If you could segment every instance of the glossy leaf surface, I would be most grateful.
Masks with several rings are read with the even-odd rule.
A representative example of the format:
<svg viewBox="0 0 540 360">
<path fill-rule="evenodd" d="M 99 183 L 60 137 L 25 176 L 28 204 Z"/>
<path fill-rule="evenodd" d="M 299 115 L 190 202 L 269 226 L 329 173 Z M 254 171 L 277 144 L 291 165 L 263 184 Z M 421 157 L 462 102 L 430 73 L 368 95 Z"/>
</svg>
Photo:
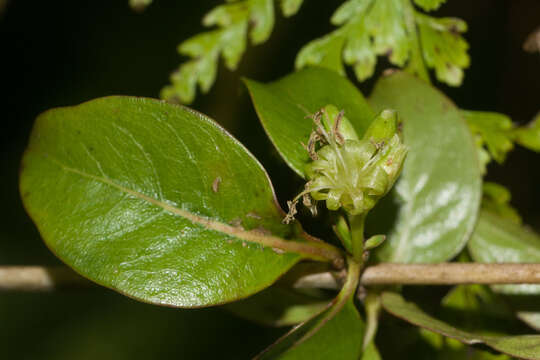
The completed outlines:
<svg viewBox="0 0 540 360">
<path fill-rule="evenodd" d="M 466 344 L 484 344 L 509 355 L 525 359 L 538 359 L 540 356 L 540 335 L 500 336 L 487 336 L 479 335 L 460 330 L 439 320 L 434 318 L 423 311 L 416 305 L 406 301 L 399 294 L 387 292 L 382 295 L 382 304 L 385 309 L 392 314 L 410 323 L 434 332 L 457 340 Z"/>
<path fill-rule="evenodd" d="M 310 134 L 314 127 L 313 120 L 306 117 L 318 111 L 325 106 L 331 104 L 335 105 L 339 110 L 343 110 L 360 137 L 374 118 L 374 114 L 362 95 L 353 84 L 336 73 L 322 68 L 309 68 L 297 72 L 269 84 L 263 84 L 250 80 L 245 80 L 259 118 L 268 135 L 278 151 L 289 166 L 299 175 L 304 176 L 304 167 L 310 160 L 308 153 L 302 144 L 307 144 Z"/>
<path fill-rule="evenodd" d="M 318 248 L 325 246 L 314 240 L 289 241 L 284 239 L 302 239 L 303 233 L 298 228 L 281 224 L 283 213 L 276 203 L 271 185 L 263 168 L 244 147 L 210 119 L 189 109 L 150 99 L 123 97 L 107 97 L 72 107 L 55 109 L 42 114 L 37 120 L 23 161 L 20 188 L 25 206 L 48 246 L 63 261 L 84 276 L 98 283 L 145 302 L 184 307 L 196 307 L 222 303 L 245 297 L 268 286 L 313 248 L 307 242 Z"/>
<path fill-rule="evenodd" d="M 273 360 L 277 359 L 282 360 L 302 360 L 306 359 L 315 360 L 319 359 L 324 360 L 329 359 L 358 360 L 362 352 L 362 343 L 364 331 L 364 324 L 351 298 L 337 314 L 328 320 L 328 315 L 332 312 L 333 308 L 332 306 L 317 316 L 297 327 L 280 339 L 272 346 L 255 359 L 262 360 Z M 322 327 L 312 336 L 304 340 L 302 339 L 311 331 L 320 326 Z"/>
<path fill-rule="evenodd" d="M 485 263 L 501 263 L 505 262 L 524 263 L 540 263 L 540 236 L 533 232 L 509 219 L 501 217 L 487 211 L 481 211 L 475 230 L 468 245 L 469 252 L 475 261 Z M 522 285 L 495 285 L 492 287 L 495 291 L 508 294 L 540 294 L 540 285 L 524 284 Z"/>
<path fill-rule="evenodd" d="M 385 200 L 383 205 L 368 218 L 368 223 L 377 217 L 386 219 L 386 223 L 376 229 L 376 233 L 388 233 L 388 238 L 376 253 L 379 260 L 406 263 L 430 263 L 446 261 L 456 255 L 463 247 L 473 229 L 481 196 L 481 176 L 474 143 L 467 127 L 455 105 L 438 90 L 426 83 L 406 73 L 398 72 L 379 80 L 370 98 L 370 102 L 376 111 L 388 108 L 396 109 L 403 120 L 403 130 L 404 142 L 409 150 L 401 176 L 396 184 L 393 192 Z"/>
</svg>

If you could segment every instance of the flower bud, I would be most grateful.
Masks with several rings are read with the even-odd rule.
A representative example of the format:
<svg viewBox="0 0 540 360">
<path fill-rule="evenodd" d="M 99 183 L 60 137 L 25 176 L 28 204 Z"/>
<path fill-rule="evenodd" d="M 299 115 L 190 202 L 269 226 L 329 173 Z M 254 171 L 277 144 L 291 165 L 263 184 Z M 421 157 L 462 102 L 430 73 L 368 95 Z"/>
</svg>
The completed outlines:
<svg viewBox="0 0 540 360">
<path fill-rule="evenodd" d="M 305 172 L 308 181 L 303 192 L 296 197 L 291 203 L 289 214 L 283 221 L 288 222 L 293 219 L 296 204 L 300 197 L 304 197 L 304 203 L 309 203 L 313 208 L 315 203 L 305 198 L 310 197 L 316 201 L 325 201 L 328 210 L 337 210 L 343 207 L 350 215 L 358 215 L 366 212 L 373 208 L 379 199 L 390 190 L 400 173 L 407 151 L 406 147 L 403 143 L 400 134 L 400 126 L 396 112 L 392 110 L 384 110 L 376 117 L 362 139 L 359 139 L 351 124 L 344 116 L 343 111 L 339 112 L 335 106 L 328 105 L 312 116 L 317 128 L 311 134 L 307 148 L 313 161 L 306 165 Z"/>
</svg>

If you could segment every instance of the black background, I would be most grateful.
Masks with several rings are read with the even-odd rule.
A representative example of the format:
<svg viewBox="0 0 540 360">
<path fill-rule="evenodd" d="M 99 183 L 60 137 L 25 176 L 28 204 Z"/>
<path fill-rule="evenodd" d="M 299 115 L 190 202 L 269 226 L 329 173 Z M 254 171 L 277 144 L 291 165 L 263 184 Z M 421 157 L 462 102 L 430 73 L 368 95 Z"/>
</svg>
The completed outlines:
<svg viewBox="0 0 540 360">
<path fill-rule="evenodd" d="M 203 15 L 220 1 L 188 1 L 158 0 L 140 15 L 128 8 L 127 0 L 53 1 L 12 0 L 0 17 L 0 120 L 2 124 L 0 182 L 0 265 L 31 264 L 59 264 L 42 243 L 33 225 L 22 208 L 17 189 L 18 166 L 34 120 L 39 113 L 53 107 L 77 104 L 101 96 L 116 94 L 157 97 L 162 86 L 167 85 L 169 73 L 182 61 L 176 52 L 177 43 L 203 30 L 200 21 Z M 106 290 L 94 290 L 51 294 L 0 294 L 0 356 L 29 359 L 130 359 L 168 357 L 187 359 L 227 358 L 234 359 L 249 358 L 284 330 L 266 329 L 238 319 L 219 309 L 189 310 L 163 309 L 138 303 Z M 436 15 L 463 17 L 470 26 L 466 37 L 471 45 L 472 62 L 461 88 L 452 88 L 436 83 L 463 109 L 498 111 L 510 115 L 516 123 L 527 123 L 540 109 L 540 55 L 526 53 L 521 49 L 526 36 L 540 24 L 540 2 L 533 0 L 450 0 Z M 298 15 L 288 20 L 279 16 L 271 39 L 263 45 L 249 48 L 238 71 L 233 73 L 221 67 L 216 84 L 209 94 L 199 97 L 192 106 L 216 119 L 249 148 L 268 169 L 282 203 L 299 189 L 300 182 L 280 160 L 264 135 L 240 79 L 240 75 L 267 82 L 292 72 L 296 53 L 304 43 L 331 30 L 328 19 L 340 0 L 306 2 Z M 513 194 L 513 204 L 533 227 L 540 228 L 540 155 L 519 148 L 509 156 L 505 166 L 490 165 L 488 178 L 509 186 Z M 373 84 L 372 80 L 359 85 L 364 94 L 368 94 Z M 381 58 L 379 69 L 389 65 Z"/>
</svg>

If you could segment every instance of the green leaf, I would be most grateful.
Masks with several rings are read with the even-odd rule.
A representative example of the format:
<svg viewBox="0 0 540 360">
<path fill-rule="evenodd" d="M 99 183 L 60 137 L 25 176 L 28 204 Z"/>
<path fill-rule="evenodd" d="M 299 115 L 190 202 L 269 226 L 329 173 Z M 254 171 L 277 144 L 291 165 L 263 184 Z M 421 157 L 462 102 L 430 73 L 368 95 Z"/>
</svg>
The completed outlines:
<svg viewBox="0 0 540 360">
<path fill-rule="evenodd" d="M 499 163 L 504 163 L 507 153 L 513 149 L 513 143 L 510 135 L 510 131 L 513 127 L 511 119 L 507 116 L 503 114 L 492 112 L 471 111 L 463 110 L 462 114 L 474 135 L 480 137 L 485 144 L 491 156 Z"/>
<path fill-rule="evenodd" d="M 281 8 L 283 13 L 285 17 L 289 17 L 296 14 L 299 10 L 303 2 L 303 0 L 281 0 Z"/>
<path fill-rule="evenodd" d="M 380 360 L 382 359 L 377 348 L 376 347 L 374 342 L 370 342 L 366 348 L 365 348 L 361 358 L 361 360 Z"/>
<path fill-rule="evenodd" d="M 439 81 L 444 82 L 451 86 L 458 86 L 462 83 L 464 74 L 463 69 L 467 68 L 471 62 L 467 52 L 469 45 L 460 34 L 466 32 L 467 26 L 463 20 L 455 18 L 436 18 L 416 12 L 415 16 L 418 27 L 421 47 L 425 63 L 431 68 L 435 69 L 436 76 Z"/>
<path fill-rule="evenodd" d="M 445 360 L 461 360 L 465 359 L 470 360 L 512 360 L 509 356 L 502 354 L 495 354 L 488 352 L 479 350 L 473 346 L 469 346 L 451 338 L 446 338 L 439 334 L 424 329 L 420 329 L 420 337 L 427 343 L 428 343 L 435 353 L 430 355 L 430 359 Z"/>
<path fill-rule="evenodd" d="M 293 329 L 255 358 L 260 360 L 269 359 L 334 359 L 345 359 L 358 360 L 362 352 L 365 325 L 354 304 L 354 296 L 359 282 L 360 264 L 349 259 L 348 264 L 347 278 L 339 294 L 326 310 L 304 323 Z"/>
<path fill-rule="evenodd" d="M 422 8 L 422 9 L 426 11 L 430 11 L 437 10 L 442 4 L 446 2 L 446 0 L 414 0 L 415 4 Z"/>
<path fill-rule="evenodd" d="M 250 8 L 250 21 L 252 25 L 250 36 L 253 44 L 259 44 L 266 41 L 270 35 L 274 25 L 274 0 L 249 0 Z"/>
<path fill-rule="evenodd" d="M 475 230 L 468 244 L 468 249 L 474 261 L 485 263 L 540 263 L 540 236 L 532 231 L 520 225 L 509 219 L 503 218 L 484 210 L 480 214 Z M 540 294 L 540 285 L 526 284 L 521 285 L 494 285 L 492 288 L 497 292 L 508 294 Z"/>
<path fill-rule="evenodd" d="M 301 69 L 305 67 L 314 65 L 328 69 L 336 72 L 343 76 L 345 75 L 345 70 L 342 63 L 342 53 L 346 38 L 341 32 L 335 32 L 315 40 L 309 43 L 301 49 L 297 56 L 295 63 L 295 69 Z"/>
<path fill-rule="evenodd" d="M 78 106 L 51 110 L 38 117 L 22 164 L 20 189 L 24 204 L 50 249 L 62 260 L 82 275 L 98 283 L 145 302 L 182 307 L 197 307 L 223 303 L 245 297 L 267 287 L 300 259 L 313 256 L 308 252 L 333 251 L 331 246 L 315 240 L 303 239 L 305 235 L 299 228 L 282 224 L 283 211 L 277 205 L 271 185 L 263 168 L 244 147 L 210 119 L 189 109 L 150 99 L 123 97 L 109 97 L 88 102 Z"/>
<path fill-rule="evenodd" d="M 510 220 L 517 224 L 521 224 L 522 220 L 516 209 L 510 205 L 511 195 L 510 191 L 502 185 L 491 182 L 483 182 L 483 190 L 482 209 L 486 210 L 499 216 Z"/>
<path fill-rule="evenodd" d="M 463 331 L 434 318 L 423 311 L 415 304 L 405 301 L 400 294 L 387 292 L 382 295 L 382 305 L 388 312 L 412 324 L 442 335 L 455 339 L 465 344 L 484 344 L 494 349 L 509 355 L 525 359 L 538 359 L 540 355 L 540 335 L 499 336 L 483 336 Z"/>
<path fill-rule="evenodd" d="M 328 68 L 345 75 L 344 64 L 352 66 L 359 81 L 363 81 L 373 75 L 377 61 L 377 55 L 387 56 L 390 63 L 403 68 L 409 62 L 408 68 L 426 78 L 430 77 L 425 69 L 425 65 L 435 69 L 438 80 L 454 86 L 461 84 L 463 76 L 463 69 L 469 66 L 468 45 L 460 34 L 466 31 L 466 24 L 462 20 L 453 18 L 436 18 L 415 12 L 410 0 L 347 0 L 332 14 L 331 23 L 340 27 L 330 33 L 312 41 L 302 48 L 296 59 L 296 68 L 316 65 Z M 416 0 L 417 4 L 429 11 L 438 8 L 445 0 Z"/>
<path fill-rule="evenodd" d="M 179 54 L 190 56 L 192 59 L 184 63 L 171 75 L 170 80 L 172 84 L 163 88 L 160 95 L 165 100 L 187 103 L 191 103 L 196 95 L 197 84 L 203 93 L 207 93 L 215 81 L 220 54 L 224 58 L 226 67 L 235 71 L 246 49 L 248 29 L 252 44 L 260 44 L 268 39 L 274 26 L 274 7 L 273 0 L 244 0 L 242 1 L 229 1 L 212 9 L 203 19 L 203 25 L 207 27 L 217 26 L 217 29 L 196 35 L 183 42 L 179 47 Z"/>
<path fill-rule="evenodd" d="M 513 134 L 516 142 L 525 147 L 536 152 L 540 152 L 540 113 L 538 113 L 533 121 L 529 125 L 515 129 Z"/>
<path fill-rule="evenodd" d="M 404 165 L 402 174 L 392 192 L 368 217 L 367 225 L 374 221 L 386 221 L 373 230 L 376 233 L 387 233 L 388 237 L 384 244 L 374 252 L 380 261 L 411 263 L 433 263 L 449 260 L 461 250 L 467 241 L 474 227 L 481 196 L 481 176 L 474 143 L 467 127 L 454 104 L 435 88 L 409 74 L 398 72 L 379 80 L 370 98 L 370 102 L 376 110 L 391 108 L 396 109 L 403 120 L 403 130 L 404 142 L 409 149 Z"/>
<path fill-rule="evenodd" d="M 313 296 L 307 295 L 291 289 L 274 285 L 246 299 L 231 303 L 226 305 L 225 308 L 235 314 L 243 318 L 268 326 L 285 326 L 296 325 L 306 321 L 325 310 L 331 300 Z"/>
<path fill-rule="evenodd" d="M 302 360 L 306 359 L 315 360 L 319 359 L 324 360 L 329 359 L 358 360 L 362 352 L 362 341 L 364 330 L 364 323 L 350 298 L 337 314 L 332 315 L 335 305 L 300 326 L 295 328 L 260 355 L 255 359 L 262 360 L 270 359 L 289 360 L 295 359 Z M 315 334 L 304 340 L 305 336 L 318 327 L 321 327 Z"/>
<path fill-rule="evenodd" d="M 305 178 L 304 167 L 311 160 L 303 144 L 307 144 L 308 140 L 313 129 L 313 120 L 305 117 L 318 111 L 325 106 L 330 104 L 334 105 L 340 110 L 344 110 L 347 117 L 359 135 L 363 134 L 375 115 L 362 95 L 351 82 L 334 72 L 320 68 L 307 68 L 268 84 L 263 84 L 250 80 L 245 80 L 259 118 L 268 135 L 281 156 L 292 169 L 301 176 Z"/>
</svg>

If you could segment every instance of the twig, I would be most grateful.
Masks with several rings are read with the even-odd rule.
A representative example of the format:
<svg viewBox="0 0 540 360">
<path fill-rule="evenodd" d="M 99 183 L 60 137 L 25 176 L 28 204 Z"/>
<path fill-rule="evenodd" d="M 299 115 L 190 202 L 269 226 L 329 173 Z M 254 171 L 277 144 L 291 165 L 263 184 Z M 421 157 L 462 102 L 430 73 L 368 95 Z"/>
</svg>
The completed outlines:
<svg viewBox="0 0 540 360">
<path fill-rule="evenodd" d="M 415 264 L 398 264 L 384 263 L 378 265 L 367 267 L 362 276 L 361 284 L 366 285 L 398 284 L 407 285 L 441 285 L 464 284 L 540 284 L 540 264 L 491 264 L 467 263 Z M 81 277 L 71 270 L 65 267 L 15 266 L 0 266 L 0 291 L 51 291 L 59 289 L 85 288 L 93 285 L 91 282 Z M 339 273 L 323 272 L 301 276 L 292 285 L 297 288 L 314 288 L 341 289 L 343 274 Z"/>
</svg>

